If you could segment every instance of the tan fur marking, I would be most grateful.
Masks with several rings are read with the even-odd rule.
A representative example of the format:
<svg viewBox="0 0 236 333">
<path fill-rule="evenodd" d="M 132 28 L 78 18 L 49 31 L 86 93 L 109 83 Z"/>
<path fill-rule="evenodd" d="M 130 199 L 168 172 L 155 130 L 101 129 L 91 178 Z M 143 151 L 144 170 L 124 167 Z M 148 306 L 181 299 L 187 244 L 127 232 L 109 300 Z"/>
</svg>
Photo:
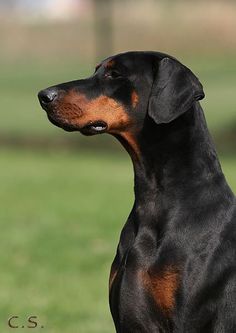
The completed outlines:
<svg viewBox="0 0 236 333">
<path fill-rule="evenodd" d="M 132 104 L 133 108 L 135 108 L 139 101 L 139 98 L 136 92 L 137 91 L 133 91 L 131 97 Z"/>
<path fill-rule="evenodd" d="M 135 138 L 135 137 L 132 133 L 127 131 L 128 132 L 125 132 L 121 133 L 121 135 L 125 140 L 128 144 L 128 145 L 130 149 L 131 147 L 132 151 L 129 149 L 131 151 L 129 151 L 132 158 L 137 161 L 140 157 L 140 150 Z"/>
<path fill-rule="evenodd" d="M 168 267 L 163 271 L 154 275 L 147 272 L 142 272 L 141 277 L 142 277 L 142 281 L 144 285 L 152 295 L 156 303 L 160 309 L 164 312 L 168 314 L 172 311 L 175 305 L 175 296 L 179 283 L 179 272 L 173 267 Z"/>
<path fill-rule="evenodd" d="M 65 95 L 65 96 L 58 106 L 56 108 L 56 112 L 61 121 L 75 126 L 79 129 L 87 125 L 91 122 L 98 121 L 100 120 L 106 122 L 108 127 L 106 132 L 116 135 L 120 135 L 128 144 L 128 149 L 133 158 L 137 159 L 140 155 L 139 149 L 132 130 L 134 126 L 133 120 L 130 117 L 122 104 L 109 97 L 102 95 L 92 100 L 88 100 L 85 95 L 80 94 L 75 91 L 71 91 Z"/>
<path fill-rule="evenodd" d="M 132 122 L 131 119 L 126 112 L 123 106 L 112 98 L 102 95 L 92 100 L 88 100 L 84 95 L 71 91 L 64 98 L 59 104 L 57 112 L 62 120 L 64 119 L 68 122 L 81 128 L 86 125 L 90 122 L 101 120 L 107 123 L 108 127 L 108 132 L 113 133 L 119 133 L 127 129 Z"/>
<path fill-rule="evenodd" d="M 105 68 L 111 68 L 115 63 L 115 61 L 113 60 L 108 61 L 105 65 Z"/>
</svg>

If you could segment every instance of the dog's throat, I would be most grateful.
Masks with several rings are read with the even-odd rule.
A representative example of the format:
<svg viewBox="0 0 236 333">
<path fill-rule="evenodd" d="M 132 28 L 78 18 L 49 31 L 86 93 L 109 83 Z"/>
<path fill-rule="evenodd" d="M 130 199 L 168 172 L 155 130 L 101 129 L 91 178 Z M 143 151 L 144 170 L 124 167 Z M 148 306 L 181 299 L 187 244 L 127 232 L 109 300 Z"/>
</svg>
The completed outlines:
<svg viewBox="0 0 236 333">
<path fill-rule="evenodd" d="M 133 162 L 138 162 L 140 159 L 141 153 L 140 155 L 140 150 L 139 145 L 135 136 L 136 135 L 130 132 L 123 132 L 118 135 L 114 135 L 121 143 L 126 150 L 129 154 Z"/>
</svg>

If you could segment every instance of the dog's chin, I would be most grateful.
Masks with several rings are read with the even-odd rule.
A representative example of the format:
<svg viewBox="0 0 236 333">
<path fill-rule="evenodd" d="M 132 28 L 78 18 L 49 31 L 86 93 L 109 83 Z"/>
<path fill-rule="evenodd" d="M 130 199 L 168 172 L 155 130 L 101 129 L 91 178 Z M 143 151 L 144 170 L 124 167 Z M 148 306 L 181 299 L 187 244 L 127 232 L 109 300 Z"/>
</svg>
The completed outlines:
<svg viewBox="0 0 236 333">
<path fill-rule="evenodd" d="M 90 122 L 84 126 L 83 127 L 79 127 L 78 125 L 71 124 L 67 122 L 60 120 L 54 118 L 49 115 L 48 114 L 48 118 L 52 124 L 65 130 L 69 132 L 78 131 L 82 134 L 86 136 L 90 136 L 98 134 L 101 134 L 106 132 L 108 127 L 106 123 L 103 121 L 98 121 Z"/>
<path fill-rule="evenodd" d="M 71 132 L 75 131 L 79 131 L 79 128 L 76 126 L 54 118 L 49 115 L 48 114 L 48 118 L 51 123 L 56 126 L 61 128 L 66 131 Z"/>
</svg>

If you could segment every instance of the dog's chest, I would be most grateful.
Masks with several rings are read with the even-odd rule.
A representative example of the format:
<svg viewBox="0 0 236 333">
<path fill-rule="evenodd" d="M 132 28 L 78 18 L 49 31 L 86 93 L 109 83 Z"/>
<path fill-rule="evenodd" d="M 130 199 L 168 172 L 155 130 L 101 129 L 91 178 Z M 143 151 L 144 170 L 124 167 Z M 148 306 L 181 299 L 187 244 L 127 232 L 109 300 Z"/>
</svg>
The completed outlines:
<svg viewBox="0 0 236 333">
<path fill-rule="evenodd" d="M 115 323 L 122 323 L 125 332 L 132 332 L 136 331 L 149 332 L 155 332 L 157 328 L 167 324 L 171 326 L 171 318 L 175 305 L 175 295 L 178 288 L 179 280 L 179 272 L 174 266 L 166 266 L 159 271 L 151 267 L 151 263 L 146 262 L 135 249 L 131 249 L 126 254 L 118 268 L 113 267 L 111 272 L 110 285 L 110 303 L 111 309 Z M 141 326 L 145 323 L 145 327 Z"/>
</svg>

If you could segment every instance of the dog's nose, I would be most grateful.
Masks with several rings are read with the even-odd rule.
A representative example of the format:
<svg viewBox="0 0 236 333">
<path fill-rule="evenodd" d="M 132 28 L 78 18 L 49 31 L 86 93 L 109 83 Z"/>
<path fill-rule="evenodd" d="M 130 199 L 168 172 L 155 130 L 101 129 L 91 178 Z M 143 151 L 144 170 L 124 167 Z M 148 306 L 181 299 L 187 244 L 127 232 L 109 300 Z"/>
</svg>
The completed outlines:
<svg viewBox="0 0 236 333">
<path fill-rule="evenodd" d="M 38 94 L 39 101 L 43 104 L 46 105 L 54 101 L 56 98 L 58 94 L 56 88 L 47 88 L 49 89 L 41 90 Z"/>
</svg>

